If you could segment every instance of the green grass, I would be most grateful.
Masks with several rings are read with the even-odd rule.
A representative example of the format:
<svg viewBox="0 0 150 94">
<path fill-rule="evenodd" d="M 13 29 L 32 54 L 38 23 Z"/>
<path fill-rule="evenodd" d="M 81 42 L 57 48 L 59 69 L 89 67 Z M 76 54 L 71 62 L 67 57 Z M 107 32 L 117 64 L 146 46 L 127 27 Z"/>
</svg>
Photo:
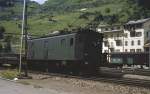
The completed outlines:
<svg viewBox="0 0 150 94">
<path fill-rule="evenodd" d="M 18 74 L 17 70 L 7 70 L 0 72 L 0 76 L 4 78 L 12 80 L 13 79 L 17 77 L 19 73 Z"/>
<path fill-rule="evenodd" d="M 110 8 L 110 13 L 109 14 L 115 14 L 121 11 L 121 9 L 122 5 L 117 5 L 117 6 L 114 4 L 106 4 L 108 5 L 104 5 L 99 7 L 90 8 L 86 11 L 90 12 L 94 12 L 99 11 L 104 15 L 108 15 L 106 12 L 105 14 L 105 10 L 106 8 Z"/>
<path fill-rule="evenodd" d="M 7 33 L 20 33 L 21 31 L 20 27 L 19 29 L 18 27 L 19 21 L 1 21 L 0 24 L 5 27 Z"/>
</svg>

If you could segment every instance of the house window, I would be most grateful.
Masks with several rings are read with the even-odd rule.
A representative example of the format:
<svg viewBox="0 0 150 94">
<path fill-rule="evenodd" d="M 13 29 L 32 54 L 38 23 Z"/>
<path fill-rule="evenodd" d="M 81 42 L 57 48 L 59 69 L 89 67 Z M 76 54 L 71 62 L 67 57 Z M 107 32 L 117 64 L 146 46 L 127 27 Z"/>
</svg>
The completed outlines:
<svg viewBox="0 0 150 94">
<path fill-rule="evenodd" d="M 111 42 L 111 47 L 113 47 L 113 42 Z"/>
<path fill-rule="evenodd" d="M 131 31 L 130 33 L 130 37 L 135 37 L 136 35 L 136 31 Z"/>
<path fill-rule="evenodd" d="M 122 46 L 122 41 L 120 40 L 116 40 L 116 46 Z"/>
<path fill-rule="evenodd" d="M 111 30 L 114 30 L 114 27 L 112 27 Z"/>
<path fill-rule="evenodd" d="M 113 34 L 112 33 L 111 38 L 113 38 Z"/>
<path fill-rule="evenodd" d="M 108 41 L 104 41 L 104 46 L 107 47 L 108 47 Z"/>
<path fill-rule="evenodd" d="M 104 53 L 108 53 L 108 50 L 104 50 Z"/>
<path fill-rule="evenodd" d="M 120 34 L 117 34 L 117 37 L 120 37 Z"/>
<path fill-rule="evenodd" d="M 138 41 L 138 45 L 141 45 L 141 41 L 139 39 Z"/>
<path fill-rule="evenodd" d="M 116 52 L 120 52 L 120 49 L 116 49 Z"/>
<path fill-rule="evenodd" d="M 119 26 L 115 28 L 117 28 L 119 31 L 120 27 Z"/>
<path fill-rule="evenodd" d="M 138 24 L 137 23 L 136 28 L 142 28 L 142 24 Z"/>
<path fill-rule="evenodd" d="M 125 41 L 125 46 L 128 46 L 128 41 Z"/>
<path fill-rule="evenodd" d="M 135 52 L 135 49 L 130 49 L 130 52 Z"/>
<path fill-rule="evenodd" d="M 131 41 L 131 45 L 134 46 L 134 41 Z"/>
<path fill-rule="evenodd" d="M 125 52 L 128 52 L 127 48 L 126 50 L 125 48 Z"/>
<path fill-rule="evenodd" d="M 70 40 L 70 46 L 73 46 L 74 41 L 72 37 Z"/>
<path fill-rule="evenodd" d="M 108 35 L 104 35 L 104 36 L 107 40 L 108 36 Z"/>
<path fill-rule="evenodd" d="M 143 50 L 139 49 L 136 49 L 136 52 L 141 52 Z"/>
<path fill-rule="evenodd" d="M 105 28 L 105 31 L 108 31 L 108 28 Z"/>
<path fill-rule="evenodd" d="M 124 37 L 127 38 L 128 36 L 127 32 L 126 34 L 125 32 Z"/>
<path fill-rule="evenodd" d="M 141 37 L 142 36 L 142 32 L 136 32 L 136 37 Z"/>
<path fill-rule="evenodd" d="M 149 35 L 149 32 L 146 32 L 146 36 L 148 39 Z"/>
</svg>

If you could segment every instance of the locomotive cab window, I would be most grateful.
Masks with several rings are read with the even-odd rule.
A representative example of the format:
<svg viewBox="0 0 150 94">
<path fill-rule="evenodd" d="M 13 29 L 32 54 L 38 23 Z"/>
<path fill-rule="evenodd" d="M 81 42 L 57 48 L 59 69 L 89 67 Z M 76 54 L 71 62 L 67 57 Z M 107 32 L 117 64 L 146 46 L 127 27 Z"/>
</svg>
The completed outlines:
<svg viewBox="0 0 150 94">
<path fill-rule="evenodd" d="M 71 38 L 70 41 L 70 46 L 73 46 L 74 42 L 73 38 Z"/>
<path fill-rule="evenodd" d="M 81 42 L 82 44 L 82 38 L 80 37 L 78 39 L 80 44 Z"/>
</svg>

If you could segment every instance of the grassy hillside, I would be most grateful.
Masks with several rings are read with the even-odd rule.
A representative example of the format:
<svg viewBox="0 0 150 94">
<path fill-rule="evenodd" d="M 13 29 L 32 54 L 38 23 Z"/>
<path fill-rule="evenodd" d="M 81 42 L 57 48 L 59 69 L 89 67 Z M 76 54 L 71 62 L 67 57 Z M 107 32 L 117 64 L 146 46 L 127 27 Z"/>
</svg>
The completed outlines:
<svg viewBox="0 0 150 94">
<path fill-rule="evenodd" d="M 28 31 L 30 34 L 34 34 L 43 35 L 55 30 L 60 30 L 68 28 L 69 29 L 81 27 L 85 27 L 88 23 L 92 22 L 92 20 L 100 15 L 100 17 L 97 21 L 100 23 L 109 24 L 113 24 L 124 23 L 128 21 L 128 20 L 132 20 L 141 18 L 145 18 L 150 16 L 149 11 L 149 9 L 142 7 L 137 3 L 133 2 L 130 1 L 132 0 L 48 0 L 45 4 L 41 5 L 38 4 L 34 2 L 29 3 L 28 12 Z M 0 18 L 0 25 L 2 25 L 6 28 L 6 32 L 15 32 L 20 33 L 21 29 L 19 28 L 21 23 L 19 19 L 14 19 L 17 14 L 17 18 L 21 18 L 21 12 L 22 8 L 21 7 L 22 5 L 16 2 L 14 6 L 9 8 L 5 8 L 4 12 L 1 11 L 0 17 L 4 17 L 4 18 L 8 17 L 10 19 L 4 19 Z M 138 0 L 134 0 L 132 1 L 136 1 Z M 144 11 L 140 10 L 144 9 Z"/>
<path fill-rule="evenodd" d="M 29 32 L 33 34 L 43 34 L 48 33 L 55 30 L 61 30 L 65 28 L 75 28 L 84 26 L 88 23 L 94 18 L 95 14 L 92 14 L 93 13 L 100 11 L 104 15 L 112 14 L 117 12 L 120 5 L 117 6 L 113 4 L 106 4 L 104 5 L 95 7 L 91 7 L 87 8 L 86 9 L 83 13 L 83 11 L 79 11 L 83 8 L 72 9 L 74 10 L 67 12 L 69 11 L 63 11 L 62 13 L 56 12 L 58 11 L 53 11 L 52 13 L 47 10 L 43 12 L 43 10 L 41 15 L 37 14 L 39 15 L 30 16 L 28 20 L 29 28 Z M 20 32 L 20 28 L 19 30 L 18 25 L 21 22 L 14 20 L 16 21 L 10 20 L 8 21 L 1 21 L 0 23 L 6 27 L 6 31 L 9 32 Z M 97 1 L 95 0 L 64 0 L 64 4 L 67 5 L 77 5 L 82 3 L 83 4 L 87 3 L 89 4 Z M 52 5 L 58 4 L 61 3 L 55 0 L 50 0 L 46 2 L 51 2 L 51 6 Z M 87 13 L 91 13 L 91 14 L 92 15 L 87 15 L 87 19 L 83 18 L 81 18 L 79 17 Z M 105 13 L 105 9 L 107 8 L 111 8 L 110 13 Z M 43 5 L 42 9 L 46 6 L 44 5 Z M 48 5 L 48 3 L 45 4 Z M 49 6 L 51 7 L 50 4 Z M 20 13 L 21 15 L 21 12 Z"/>
<path fill-rule="evenodd" d="M 88 21 L 84 19 L 79 19 L 80 13 L 69 13 L 67 14 L 57 15 L 52 18 L 54 20 L 50 20 L 49 17 L 46 17 L 40 18 L 40 16 L 32 17 L 31 16 L 28 20 L 29 29 L 28 30 L 29 33 L 34 34 L 42 35 L 50 32 L 56 30 L 61 30 L 65 28 L 72 28 L 81 27 L 85 25 Z M 21 29 L 17 26 L 22 23 L 19 21 L 1 21 L 1 25 L 5 27 L 7 32 L 12 32 L 17 33 L 21 32 Z"/>
</svg>

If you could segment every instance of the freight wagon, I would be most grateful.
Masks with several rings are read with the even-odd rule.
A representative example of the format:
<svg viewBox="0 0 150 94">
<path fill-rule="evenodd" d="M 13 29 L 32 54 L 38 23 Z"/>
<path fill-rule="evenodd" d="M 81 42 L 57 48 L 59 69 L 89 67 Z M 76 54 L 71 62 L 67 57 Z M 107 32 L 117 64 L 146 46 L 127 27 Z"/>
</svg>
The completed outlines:
<svg viewBox="0 0 150 94">
<path fill-rule="evenodd" d="M 143 52 L 129 53 L 130 52 L 126 53 L 128 52 L 124 53 L 126 52 L 122 53 L 111 53 L 110 56 L 110 61 L 109 65 L 111 65 L 111 67 L 115 67 L 119 66 L 122 67 L 124 65 L 129 65 L 127 66 L 136 65 L 145 66 L 149 66 L 149 60 L 148 62 L 149 58 L 149 53 Z"/>
</svg>

